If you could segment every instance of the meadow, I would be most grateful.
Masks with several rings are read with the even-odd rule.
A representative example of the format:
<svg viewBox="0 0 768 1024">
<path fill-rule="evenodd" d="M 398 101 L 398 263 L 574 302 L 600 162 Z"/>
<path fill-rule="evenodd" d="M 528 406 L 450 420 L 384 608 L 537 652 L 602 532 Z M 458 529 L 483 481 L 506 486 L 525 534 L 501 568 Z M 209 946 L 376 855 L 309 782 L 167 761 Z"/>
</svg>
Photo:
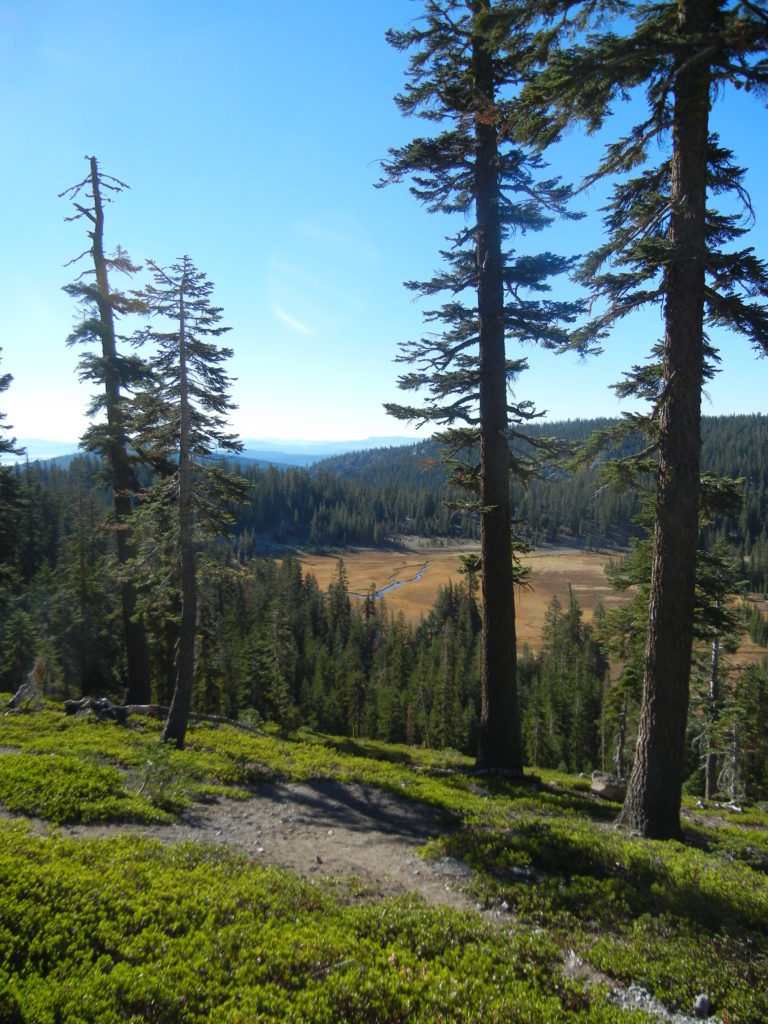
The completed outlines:
<svg viewBox="0 0 768 1024">
<path fill-rule="evenodd" d="M 387 591 L 384 597 L 388 610 L 395 615 L 401 614 L 414 625 L 429 614 L 440 588 L 461 581 L 461 555 L 469 552 L 479 553 L 479 545 L 438 547 L 424 544 L 403 550 L 351 549 L 340 554 L 326 555 L 302 554 L 299 559 L 304 573 L 309 572 L 315 576 L 322 590 L 326 590 L 337 570 L 339 558 L 343 560 L 350 592 L 363 596 L 372 587 L 379 591 L 395 580 L 399 585 Z M 526 644 L 535 652 L 539 648 L 546 611 L 553 597 L 557 596 L 561 604 L 568 605 L 569 586 L 582 609 L 584 621 L 590 622 L 598 603 L 607 609 L 617 606 L 627 599 L 627 595 L 612 590 L 603 570 L 610 560 L 621 556 L 621 552 L 608 552 L 566 547 L 543 547 L 524 554 L 520 563 L 530 570 L 527 586 L 516 589 L 516 623 L 518 645 Z M 742 664 L 759 663 L 765 655 L 765 648 L 753 643 L 745 631 L 739 646 L 737 661 Z M 749 600 L 768 616 L 768 602 L 763 595 L 751 594 Z M 412 579 L 422 570 L 420 578 Z"/>
<path fill-rule="evenodd" d="M 0 724 L 0 949 L 0 1021 L 44 1024 L 99 1022 L 361 1022 L 507 1022 L 526 1024 L 692 1021 L 696 998 L 706 995 L 713 1018 L 727 1024 L 763 1024 L 768 1017 L 768 806 L 743 807 L 740 812 L 685 800 L 683 841 L 659 844 L 613 830 L 618 805 L 595 798 L 584 779 L 543 771 L 517 781 L 473 773 L 471 761 L 457 754 L 300 732 L 290 735 L 197 723 L 183 752 L 160 747 L 158 722 L 135 716 L 128 728 L 67 716 L 52 703 L 35 711 L 3 715 Z M 420 872 L 412 871 L 412 891 L 395 895 L 352 875 L 300 875 L 262 862 L 232 845 L 225 825 L 213 842 L 172 842 L 179 827 L 191 828 L 212 804 L 238 821 L 276 785 L 364 787 L 398 806 L 426 809 L 440 825 L 419 849 L 425 865 L 446 860 L 464 867 L 461 885 L 468 909 L 429 905 L 419 892 Z M 364 834 L 394 828 L 373 815 L 357 827 Z"/>
<path fill-rule="evenodd" d="M 396 615 L 402 612 L 406 619 L 414 624 L 429 613 L 440 587 L 461 581 L 461 555 L 468 552 L 478 553 L 478 547 L 438 547 L 425 546 L 406 550 L 352 550 L 339 555 L 300 555 L 303 572 L 312 572 L 323 591 L 332 580 L 341 556 L 343 560 L 350 591 L 364 595 L 372 585 L 376 590 L 383 589 L 393 580 L 403 583 L 384 595 L 387 608 Z M 597 604 L 601 603 L 607 608 L 621 602 L 624 598 L 611 590 L 603 571 L 611 556 L 599 552 L 570 548 L 545 548 L 532 551 L 522 557 L 522 564 L 531 570 L 529 588 L 518 588 L 516 595 L 518 641 L 536 649 L 539 643 L 546 608 L 554 595 L 567 604 L 569 584 L 584 612 L 584 619 L 589 622 Z M 426 563 L 426 568 L 419 579 L 410 581 Z"/>
</svg>

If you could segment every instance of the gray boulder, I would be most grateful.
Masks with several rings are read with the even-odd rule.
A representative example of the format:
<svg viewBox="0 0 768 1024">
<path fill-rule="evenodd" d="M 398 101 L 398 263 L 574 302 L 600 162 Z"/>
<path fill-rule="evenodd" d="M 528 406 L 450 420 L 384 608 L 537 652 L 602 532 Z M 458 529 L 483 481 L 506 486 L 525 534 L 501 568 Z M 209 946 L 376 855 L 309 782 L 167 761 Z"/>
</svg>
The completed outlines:
<svg viewBox="0 0 768 1024">
<path fill-rule="evenodd" d="M 592 772 L 591 783 L 591 791 L 604 799 L 623 803 L 626 793 L 627 784 L 626 780 L 610 774 L 598 771 Z"/>
</svg>

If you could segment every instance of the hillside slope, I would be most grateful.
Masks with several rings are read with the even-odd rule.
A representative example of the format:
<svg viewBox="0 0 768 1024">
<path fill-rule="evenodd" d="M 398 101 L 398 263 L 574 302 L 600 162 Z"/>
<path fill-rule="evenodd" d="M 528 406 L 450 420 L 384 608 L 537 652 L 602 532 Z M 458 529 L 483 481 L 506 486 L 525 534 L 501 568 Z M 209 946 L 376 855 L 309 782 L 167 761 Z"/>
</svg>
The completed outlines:
<svg viewBox="0 0 768 1024">
<path fill-rule="evenodd" d="M 452 754 L 304 734 L 285 736 L 204 724 L 193 727 L 184 753 L 159 746 L 159 724 L 138 718 L 127 728 L 66 718 L 55 706 L 0 721 L 0 798 L 6 809 L 62 823 L 56 832 L 22 817 L 0 819 L 0 1018 L 4 1021 L 185 1021 L 430 1022 L 435 1021 L 589 1022 L 692 1021 L 695 1001 L 704 994 L 718 1021 L 760 1024 L 768 1013 L 768 819 L 765 808 L 733 813 L 722 807 L 685 806 L 686 842 L 661 844 L 618 834 L 610 828 L 619 806 L 598 800 L 581 780 L 551 773 L 517 782 L 472 774 L 468 761 Z M 383 843 L 412 855 L 421 846 L 430 866 L 410 859 L 403 875 L 418 893 L 423 877 L 464 891 L 470 910 L 433 907 L 417 896 L 388 895 L 402 884 L 365 870 L 366 858 Z M 302 871 L 308 880 L 263 865 L 272 846 L 294 851 L 310 831 L 316 854 Z M 352 875 L 333 867 L 334 847 L 346 843 Z M 144 822 L 138 835 L 113 835 L 127 818 Z M 251 848 L 236 846 L 250 834 Z"/>
</svg>

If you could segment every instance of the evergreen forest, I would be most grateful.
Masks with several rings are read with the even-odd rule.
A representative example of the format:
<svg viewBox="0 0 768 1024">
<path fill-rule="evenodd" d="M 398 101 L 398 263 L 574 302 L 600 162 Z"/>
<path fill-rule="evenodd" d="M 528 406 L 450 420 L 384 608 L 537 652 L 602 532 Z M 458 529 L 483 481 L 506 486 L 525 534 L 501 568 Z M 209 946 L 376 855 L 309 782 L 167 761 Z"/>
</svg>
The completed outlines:
<svg viewBox="0 0 768 1024">
<path fill-rule="evenodd" d="M 476 572 L 465 572 L 439 593 L 432 611 L 417 626 L 389 613 L 385 598 L 350 596 L 344 566 L 344 548 L 406 546 L 410 539 L 449 547 L 477 537 L 477 515 L 451 506 L 460 493 L 447 485 L 435 443 L 362 451 L 325 460 L 310 468 L 258 468 L 235 456 L 229 467 L 245 488 L 227 533 L 198 541 L 199 601 L 193 711 L 253 723 L 274 722 L 287 732 L 302 725 L 324 733 L 475 752 L 479 722 L 481 610 Z M 18 464 L 3 470 L 4 486 L 14 496 L 5 535 L 0 643 L 0 689 L 13 693 L 37 664 L 43 691 L 54 699 L 108 696 L 119 702 L 125 697 L 125 652 L 120 632 L 119 578 L 109 530 L 110 498 L 98 457 L 82 453 L 70 459 Z M 600 769 L 625 774 L 630 764 L 640 698 L 637 663 L 626 663 L 626 624 L 600 613 L 587 625 L 573 596 L 564 592 L 550 603 L 537 651 L 521 648 L 518 664 L 525 763 L 577 773 Z M 768 649 L 768 616 L 746 594 L 766 597 L 766 511 L 768 420 L 758 415 L 704 419 L 705 468 L 740 481 L 739 511 L 715 517 L 701 535 L 702 552 L 722 545 L 740 568 L 732 597 L 740 619 L 736 630 Z M 620 565 L 628 544 L 643 537 L 638 493 L 619 493 L 600 485 L 599 466 L 578 473 L 555 465 L 525 487 L 512 485 L 515 534 L 528 545 L 592 547 L 611 550 Z M 743 668 L 731 663 L 715 736 L 724 798 L 763 798 L 768 790 L 768 663 Z M 145 565 L 140 600 L 147 626 L 152 702 L 167 706 L 172 699 L 181 598 L 178 582 L 167 582 L 168 563 L 158 562 L 151 574 Z M 691 792 L 703 794 L 709 649 L 702 646 L 690 713 L 686 775 Z M 339 554 L 335 579 L 325 592 L 294 556 L 301 550 Z M 562 442 L 582 441 L 605 425 L 603 420 L 546 425 Z"/>
<path fill-rule="evenodd" d="M 240 341 L 206 273 L 173 237 L 138 264 L 111 233 L 110 211 L 130 186 L 87 155 L 85 175 L 58 195 L 72 239 L 65 291 L 73 322 L 60 338 L 91 398 L 78 454 L 58 461 L 30 462 L 0 408 L 0 1002 L 0 1024 L 283 1022 L 551 1024 L 716 1020 L 724 1024 L 765 1024 L 768 1012 L 768 415 L 703 416 L 703 397 L 733 342 L 768 356 L 768 276 L 742 158 L 717 135 L 713 105 L 736 93 L 755 108 L 756 133 L 768 93 L 768 0 L 415 0 L 413 17 L 384 36 L 404 75 L 393 101 L 407 128 L 379 142 L 376 189 L 402 188 L 446 231 L 431 268 L 406 281 L 422 322 L 391 342 L 400 401 L 382 403 L 388 415 L 425 429 L 426 442 L 350 453 L 298 469 L 255 463 L 234 431 L 232 359 Z M 620 418 L 547 423 L 526 390 L 531 349 L 597 358 L 636 333 L 648 351 L 611 386 L 626 410 Z M 300 206 L 295 193 L 274 194 L 226 143 L 242 126 L 218 110 L 214 126 L 170 70 L 175 104 L 156 104 L 168 136 L 179 130 L 177 176 L 190 168 L 193 132 L 234 177 L 212 173 L 199 207 L 219 225 L 216 189 L 274 204 L 287 223 Z M 345 560 L 362 549 L 406 551 L 432 547 L 455 551 L 460 567 L 417 620 L 395 610 L 381 591 L 353 592 Z M 546 604 L 538 643 L 521 643 L 520 594 L 537 583 L 525 559 L 534 549 L 607 553 L 606 581 L 620 599 L 583 608 L 571 583 Z M 171 39 L 206 90 L 207 40 L 196 50 L 170 11 Z M 585 252 L 563 252 L 557 229 L 581 219 L 596 189 Z M 577 182 L 559 146 L 568 135 L 596 142 Z M 298 82 L 302 50 L 292 37 L 282 84 L 264 90 L 267 103 Z M 314 177 L 303 102 L 285 120 L 304 145 L 300 175 Z M 365 360 L 364 308 L 334 279 L 333 301 L 354 309 L 357 348 Z M 254 108 L 262 161 L 289 170 Z M 322 586 L 300 559 L 309 552 L 332 556 L 333 576 Z M 251 258 L 259 236 L 242 249 L 246 304 L 260 294 Z M 216 12 L 272 38 L 239 4 Z M 274 316 L 313 341 L 313 329 L 275 305 Z M 90 98 L 110 85 L 88 58 Z M 397 242 L 403 277 L 412 274 L 407 236 Z M 303 291 L 310 278 L 272 255 Z M 180 224 L 165 193 L 159 222 Z M 0 401 L 14 380 L 3 359 Z M 351 34 L 367 4 L 344 15 Z M 169 43 L 154 46 L 164 73 Z M 44 37 L 49 63 L 65 63 Z M 333 149 L 335 176 L 347 158 Z"/>
<path fill-rule="evenodd" d="M 455 224 L 433 274 L 405 286 L 425 302 L 423 335 L 398 342 L 403 402 L 384 406 L 395 418 L 430 426 L 433 440 L 403 451 L 362 452 L 305 470 L 257 468 L 238 458 L 244 446 L 230 430 L 229 328 L 207 276 L 188 255 L 139 265 L 110 236 L 106 213 L 128 187 L 89 156 L 86 176 L 59 194 L 80 240 L 67 293 L 76 309 L 67 344 L 78 350 L 77 373 L 93 390 L 83 455 L 65 467 L 23 465 L 2 469 L 3 510 L 0 525 L 0 684 L 14 692 L 24 680 L 64 699 L 110 693 L 127 705 L 167 707 L 164 739 L 183 749 L 189 715 L 195 711 L 407 743 L 475 751 L 478 769 L 520 775 L 525 763 L 580 771 L 611 766 L 630 781 L 621 824 L 650 838 L 678 837 L 682 783 L 735 799 L 763 793 L 766 772 L 765 665 L 744 668 L 734 659 L 744 629 L 758 644 L 765 633 L 761 605 L 744 597 L 768 590 L 764 416 L 702 419 L 702 389 L 717 371 L 723 336 L 737 335 L 763 356 L 768 350 L 768 267 L 744 240 L 754 216 L 737 155 L 722 145 L 709 120 L 712 99 L 733 88 L 760 96 L 768 87 L 764 4 L 707 0 L 655 4 L 426 0 L 415 21 L 385 33 L 388 44 L 405 58 L 405 82 L 394 103 L 415 131 L 380 162 L 379 188 L 406 185 L 418 204 Z M 643 406 L 615 421 L 541 424 L 522 387 L 530 344 L 558 353 L 599 354 L 631 312 L 650 307 L 658 311 L 660 332 L 644 364 L 628 368 L 613 389 Z M 438 543 L 477 540 L 478 548 L 418 626 L 388 614 L 383 600 L 351 597 L 342 557 L 347 546 L 398 546 L 412 536 Z M 615 551 L 609 579 L 629 600 L 586 625 L 572 593 L 552 601 L 535 655 L 516 643 L 515 587 L 527 585 L 518 555 L 525 547 L 561 543 Z M 546 245 L 551 225 L 581 218 L 576 196 L 598 181 L 608 187 L 599 244 L 584 255 L 553 252 Z M 548 167 L 549 151 L 571 130 L 607 133 L 603 156 L 579 184 Z M 325 594 L 292 556 L 300 547 L 339 551 L 336 577 Z M 634 128 L 616 133 L 615 105 L 631 97 Z M 3 438 L 1 449 L 19 455 L 15 440 Z"/>
</svg>

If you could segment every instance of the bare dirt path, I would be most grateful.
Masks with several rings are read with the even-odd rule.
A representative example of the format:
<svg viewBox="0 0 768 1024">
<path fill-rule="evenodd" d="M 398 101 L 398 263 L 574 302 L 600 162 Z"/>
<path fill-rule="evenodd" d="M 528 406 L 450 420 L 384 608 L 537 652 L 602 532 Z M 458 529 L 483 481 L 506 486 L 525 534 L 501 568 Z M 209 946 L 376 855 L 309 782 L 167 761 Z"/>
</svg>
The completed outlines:
<svg viewBox="0 0 768 1024">
<path fill-rule="evenodd" d="M 377 894 L 419 893 L 430 904 L 445 904 L 460 908 L 475 907 L 461 889 L 473 872 L 462 862 L 453 858 L 423 859 L 418 851 L 429 839 L 452 828 L 434 808 L 403 800 L 374 787 L 323 780 L 306 783 L 261 784 L 247 800 L 222 799 L 192 805 L 171 825 L 85 824 L 58 826 L 59 836 L 94 838 L 119 834 L 130 834 L 173 842 L 191 841 L 227 845 L 260 863 L 284 867 L 311 879 L 355 878 Z M 34 831 L 48 835 L 51 826 L 40 820 L 34 820 Z"/>
</svg>

